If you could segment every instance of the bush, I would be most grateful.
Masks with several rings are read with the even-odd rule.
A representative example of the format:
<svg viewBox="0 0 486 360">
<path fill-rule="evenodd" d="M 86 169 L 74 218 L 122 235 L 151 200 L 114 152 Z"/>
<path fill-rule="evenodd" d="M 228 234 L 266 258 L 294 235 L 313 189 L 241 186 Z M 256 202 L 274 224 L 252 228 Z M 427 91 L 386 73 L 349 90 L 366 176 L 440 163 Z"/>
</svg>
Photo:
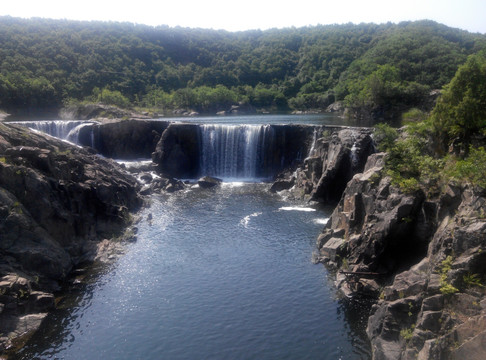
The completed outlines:
<svg viewBox="0 0 486 360">
<path fill-rule="evenodd" d="M 453 179 L 463 182 L 468 182 L 486 189 L 486 151 L 483 146 L 476 149 L 471 146 L 469 151 L 469 155 L 463 160 L 449 160 L 447 171 L 447 174 Z"/>
<path fill-rule="evenodd" d="M 413 108 L 402 114 L 402 120 L 404 124 L 419 122 L 424 121 L 427 117 L 427 113 L 417 108 Z"/>
<path fill-rule="evenodd" d="M 128 98 L 125 97 L 121 92 L 116 90 L 112 91 L 107 88 L 103 88 L 101 91 L 99 88 L 94 88 L 92 98 L 94 101 L 99 102 L 104 104 L 117 106 L 123 108 L 128 108 L 131 104 Z"/>
<path fill-rule="evenodd" d="M 375 126 L 374 139 L 377 144 L 380 151 L 387 151 L 392 148 L 395 142 L 398 137 L 398 131 L 394 128 L 389 125 L 384 123 L 380 123 Z"/>
</svg>

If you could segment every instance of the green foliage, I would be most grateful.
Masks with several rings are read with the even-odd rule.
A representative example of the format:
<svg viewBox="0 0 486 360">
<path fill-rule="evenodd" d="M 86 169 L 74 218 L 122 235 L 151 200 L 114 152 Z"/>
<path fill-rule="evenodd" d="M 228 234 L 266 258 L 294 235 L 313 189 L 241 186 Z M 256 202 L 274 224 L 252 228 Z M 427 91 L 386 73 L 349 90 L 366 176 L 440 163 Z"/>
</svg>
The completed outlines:
<svg viewBox="0 0 486 360">
<path fill-rule="evenodd" d="M 440 286 L 441 284 L 440 290 L 442 294 L 446 295 L 450 295 L 460 291 L 458 289 L 448 282 L 448 274 L 451 269 L 452 269 L 453 257 L 449 255 L 446 259 L 442 261 L 439 271 L 440 277 Z"/>
<path fill-rule="evenodd" d="M 117 106 L 121 108 L 126 108 L 130 107 L 130 102 L 128 98 L 123 95 L 120 91 L 116 90 L 113 91 L 107 88 L 100 89 L 96 87 L 93 90 L 92 96 L 88 97 L 87 100 L 103 103 L 104 104 Z"/>
<path fill-rule="evenodd" d="M 383 24 L 335 25 L 260 31 L 231 32 L 186 28 L 152 27 L 127 23 L 79 22 L 62 20 L 24 19 L 0 17 L 0 105 L 7 110 L 59 107 L 67 99 L 81 100 L 93 95 L 93 88 L 101 89 L 103 101 L 126 105 L 126 98 L 132 104 L 143 104 L 167 109 L 182 106 L 188 106 L 212 110 L 216 103 L 228 104 L 236 98 L 258 107 L 280 109 L 294 108 L 299 109 L 323 108 L 335 100 L 342 100 L 349 95 L 348 101 L 380 106 L 397 105 L 416 106 L 426 90 L 443 86 L 452 78 L 459 65 L 464 62 L 467 56 L 478 52 L 485 42 L 484 35 L 472 34 L 428 21 Z"/>
<path fill-rule="evenodd" d="M 421 165 L 423 158 L 423 144 L 422 140 L 415 137 L 408 137 L 404 139 L 401 139 L 388 149 L 388 154 L 386 162 L 386 172 L 392 178 L 392 182 L 400 187 L 404 192 L 409 193 L 416 191 L 419 187 L 419 182 Z"/>
<path fill-rule="evenodd" d="M 395 142 L 398 137 L 398 131 L 394 128 L 387 124 L 383 123 L 380 123 L 375 126 L 374 137 L 375 140 L 378 145 L 378 149 L 381 151 L 387 151 L 391 149 Z"/>
<path fill-rule="evenodd" d="M 427 113 L 417 108 L 412 108 L 402 114 L 402 122 L 405 124 L 415 123 L 425 121 L 427 118 Z"/>
<path fill-rule="evenodd" d="M 486 189 L 486 150 L 482 147 L 477 148 L 471 147 L 470 148 L 469 154 L 465 159 L 459 160 L 450 159 L 446 170 L 449 177 L 463 183 L 467 182 L 481 187 Z"/>
<path fill-rule="evenodd" d="M 479 54 L 469 56 L 465 64 L 460 67 L 452 80 L 444 89 L 442 95 L 439 99 L 432 113 L 432 122 L 438 135 L 444 139 L 444 146 L 448 146 L 454 139 L 462 144 L 467 148 L 473 134 L 482 132 L 484 134 L 486 131 L 486 56 Z"/>
<path fill-rule="evenodd" d="M 479 274 L 473 273 L 475 274 L 469 273 L 468 273 L 463 276 L 463 280 L 466 287 L 484 287 L 484 286 L 481 281 Z"/>
<path fill-rule="evenodd" d="M 413 336 L 413 332 L 415 328 L 415 325 L 413 325 L 409 328 L 406 328 L 401 330 L 400 333 L 400 337 L 407 341 L 409 341 Z"/>
</svg>

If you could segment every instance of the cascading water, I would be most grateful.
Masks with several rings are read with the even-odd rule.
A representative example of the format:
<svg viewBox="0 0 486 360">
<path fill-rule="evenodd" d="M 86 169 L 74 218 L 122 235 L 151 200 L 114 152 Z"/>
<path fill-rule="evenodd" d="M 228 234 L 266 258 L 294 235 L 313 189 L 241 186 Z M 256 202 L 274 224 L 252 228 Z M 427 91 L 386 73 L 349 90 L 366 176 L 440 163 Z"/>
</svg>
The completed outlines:
<svg viewBox="0 0 486 360">
<path fill-rule="evenodd" d="M 95 140 L 94 129 L 93 125 L 96 123 L 90 122 L 83 122 L 71 130 L 68 134 L 66 138 L 66 140 L 79 145 L 81 142 L 79 139 L 80 133 L 83 128 L 88 127 L 90 128 L 89 137 L 89 145 L 90 147 L 95 148 Z M 84 142 L 83 145 L 87 145 Z"/>
<path fill-rule="evenodd" d="M 79 132 L 83 127 L 87 126 L 91 126 L 96 123 L 92 121 L 70 120 L 72 121 L 56 120 L 45 120 L 41 121 L 31 121 L 13 122 L 16 124 L 24 126 L 32 129 L 38 131 L 45 133 L 54 137 L 72 142 L 72 143 L 79 144 L 78 138 Z"/>
<path fill-rule="evenodd" d="M 201 125 L 200 130 L 200 174 L 214 176 L 223 178 L 242 179 L 254 179 L 262 176 L 262 170 L 265 163 L 265 152 L 266 146 L 272 146 L 273 138 L 273 132 L 271 126 L 267 125 Z"/>
<path fill-rule="evenodd" d="M 316 128 L 314 128 L 313 133 L 313 138 L 311 146 L 308 154 L 307 157 L 311 157 L 314 156 L 316 144 L 318 139 L 318 129 Z"/>
</svg>

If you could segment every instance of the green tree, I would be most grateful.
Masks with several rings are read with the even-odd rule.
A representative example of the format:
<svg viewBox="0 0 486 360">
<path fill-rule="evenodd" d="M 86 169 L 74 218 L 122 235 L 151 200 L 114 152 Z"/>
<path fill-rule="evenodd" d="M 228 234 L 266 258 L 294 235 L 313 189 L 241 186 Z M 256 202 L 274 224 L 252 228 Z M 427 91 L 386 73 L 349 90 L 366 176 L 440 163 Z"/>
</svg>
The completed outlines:
<svg viewBox="0 0 486 360">
<path fill-rule="evenodd" d="M 439 137 L 444 138 L 444 146 L 450 145 L 453 141 L 457 141 L 461 146 L 461 148 L 467 152 L 471 138 L 477 132 L 486 133 L 486 57 L 482 54 L 477 54 L 469 57 L 465 64 L 460 67 L 455 76 L 451 81 L 444 89 L 432 113 L 432 122 Z"/>
</svg>

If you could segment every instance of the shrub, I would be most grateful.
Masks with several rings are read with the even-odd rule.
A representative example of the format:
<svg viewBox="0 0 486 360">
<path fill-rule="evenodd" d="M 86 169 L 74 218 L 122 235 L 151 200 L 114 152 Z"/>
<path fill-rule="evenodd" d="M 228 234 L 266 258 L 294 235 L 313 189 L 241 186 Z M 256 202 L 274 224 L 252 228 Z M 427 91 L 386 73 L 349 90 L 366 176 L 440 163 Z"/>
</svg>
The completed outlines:
<svg viewBox="0 0 486 360">
<path fill-rule="evenodd" d="M 389 125 L 384 123 L 380 123 L 375 126 L 374 137 L 375 140 L 378 145 L 378 149 L 381 151 L 387 151 L 392 148 L 395 142 L 398 137 L 398 131 L 394 128 Z"/>
<path fill-rule="evenodd" d="M 486 189 L 486 152 L 484 147 L 476 148 L 470 147 L 469 154 L 465 159 L 456 161 L 449 169 L 449 175 L 453 178 L 461 182 L 468 182 Z"/>
<path fill-rule="evenodd" d="M 441 284 L 440 290 L 442 294 L 446 295 L 450 295 L 460 291 L 450 283 L 448 281 L 448 274 L 452 267 L 453 258 L 449 254 L 446 258 L 446 259 L 442 261 L 441 266 L 439 271 L 440 275 L 440 286 Z"/>
<path fill-rule="evenodd" d="M 427 113 L 417 108 L 413 108 L 402 114 L 402 120 L 404 124 L 407 124 L 413 122 L 419 122 L 424 121 L 427 117 Z"/>
</svg>

